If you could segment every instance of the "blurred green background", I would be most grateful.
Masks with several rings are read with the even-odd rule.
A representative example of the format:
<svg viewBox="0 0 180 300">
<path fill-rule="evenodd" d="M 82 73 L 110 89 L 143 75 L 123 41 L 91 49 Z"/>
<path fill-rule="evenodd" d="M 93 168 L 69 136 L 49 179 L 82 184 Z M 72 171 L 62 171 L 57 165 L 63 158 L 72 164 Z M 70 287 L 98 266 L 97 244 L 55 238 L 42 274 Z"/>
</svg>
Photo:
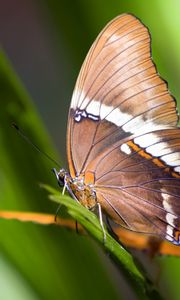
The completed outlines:
<svg viewBox="0 0 180 300">
<path fill-rule="evenodd" d="M 55 205 L 49 202 L 46 192 L 40 189 L 38 183 L 43 182 L 57 186 L 56 180 L 51 172 L 53 165 L 32 149 L 10 127 L 11 121 L 16 121 L 24 129 L 34 142 L 53 157 L 58 158 L 66 167 L 65 141 L 67 113 L 73 89 L 80 67 L 89 48 L 99 32 L 109 20 L 121 13 L 130 12 L 139 17 L 150 30 L 152 37 L 153 58 L 162 77 L 168 81 L 170 91 L 176 98 L 179 106 L 180 92 L 180 2 L 176 0 L 145 0 L 116 0 L 112 1 L 92 0 L 71 0 L 49 1 L 18 0 L 12 1 L 0 1 L 0 43 L 3 50 L 0 54 L 0 189 L 0 209 L 36 211 L 54 213 L 56 209 Z M 34 224 L 28 224 L 11 221 L 0 220 L 0 299 L 63 299 L 137 299 L 120 272 L 103 251 L 89 237 L 83 237 L 65 229 L 49 226 L 45 227 Z M 158 285 L 165 299 L 179 299 L 179 286 L 180 262 L 178 258 L 161 257 L 152 262 L 159 273 Z M 147 268 L 150 277 L 153 270 Z"/>
</svg>

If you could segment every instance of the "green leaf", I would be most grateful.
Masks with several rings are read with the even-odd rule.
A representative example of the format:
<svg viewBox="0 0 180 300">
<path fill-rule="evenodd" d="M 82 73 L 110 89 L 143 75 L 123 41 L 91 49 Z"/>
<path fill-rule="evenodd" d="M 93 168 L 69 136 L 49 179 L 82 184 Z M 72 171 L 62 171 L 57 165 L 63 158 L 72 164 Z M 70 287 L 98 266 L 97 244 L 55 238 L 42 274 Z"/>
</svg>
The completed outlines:
<svg viewBox="0 0 180 300">
<path fill-rule="evenodd" d="M 39 299 L 119 299 L 123 288 L 120 280 L 118 284 L 120 291 L 116 292 L 117 287 L 112 272 L 108 270 L 106 256 L 86 238 L 82 238 L 69 231 L 58 229 L 53 226 L 46 227 L 29 224 L 21 224 L 15 221 L 8 221 L 0 220 L 0 244 L 5 264 L 15 269 L 26 284 Z M 170 89 L 176 97 L 180 99 L 179 82 L 179 72 L 180 68 L 179 57 L 179 3 L 173 3 L 169 1 L 141 1 L 137 0 L 117 1 L 84 1 L 80 0 L 74 1 L 57 0 L 51 1 L 38 2 L 40 12 L 44 11 L 44 3 L 48 3 L 48 8 L 46 16 L 49 15 L 59 39 L 59 43 L 66 42 L 63 46 L 67 55 L 66 59 L 70 62 L 68 82 L 71 90 L 70 77 L 73 73 L 74 80 L 85 55 L 89 47 L 103 25 L 113 17 L 124 12 L 131 12 L 138 16 L 149 28 L 152 34 L 153 53 L 161 75 L 168 80 Z M 44 127 L 35 110 L 28 95 L 2 52 L 0 58 L 0 101 L 1 105 L 0 116 L 1 123 L 0 130 L 0 186 L 1 190 L 0 207 L 6 209 L 18 209 L 51 212 L 55 212 L 56 207 L 47 201 L 46 196 L 38 187 L 38 182 L 47 182 L 53 185 L 54 179 L 50 171 L 52 166 L 36 153 L 14 133 L 10 125 L 12 121 L 16 121 L 38 146 L 57 159 L 57 155 Z M 179 291 L 178 287 L 180 260 L 176 258 L 163 257 L 157 260 L 162 262 L 164 280 L 162 284 L 165 296 L 169 285 L 171 288 L 171 294 L 167 298 L 179 299 Z M 59 57 L 57 61 L 58 68 L 65 74 L 59 61 L 64 58 Z M 7 277 L 10 288 L 12 280 Z M 20 47 L 23 52 L 23 41 Z M 22 299 L 26 298 L 22 292 Z M 14 30 L 12 36 L 16 36 Z M 4 299 L 1 293 L 0 298 Z M 127 280 L 129 290 L 129 281 Z"/>
<path fill-rule="evenodd" d="M 105 228 L 106 235 L 106 239 L 104 243 L 104 236 L 99 220 L 95 214 L 78 203 L 71 198 L 67 196 L 61 195 L 55 190 L 53 195 L 50 195 L 50 199 L 65 206 L 70 216 L 71 216 L 87 229 L 88 232 L 94 237 L 102 244 L 104 244 L 105 249 L 117 258 L 117 259 L 129 272 L 138 281 L 143 283 L 144 281 L 143 275 L 139 271 L 135 265 L 133 261 L 132 257 L 118 242 L 114 240 Z"/>
<path fill-rule="evenodd" d="M 103 260 L 99 255 L 99 251 L 92 242 L 86 239 L 80 238 L 75 233 L 65 229 L 54 226 L 41 226 L 29 223 L 22 223 L 14 220 L 10 221 L 0 219 L 0 245 L 3 262 L 12 272 L 3 272 L 6 277 L 5 281 L 9 281 L 10 290 L 15 287 L 13 277 L 17 273 L 23 283 L 20 291 L 20 285 L 16 285 L 16 291 L 13 293 L 19 295 L 19 299 L 24 299 L 25 289 L 27 294 L 27 300 L 34 295 L 34 299 L 44 299 L 48 300 L 59 299 L 98 299 L 107 297 L 113 299 L 119 299 L 115 285 L 108 274 L 108 270 Z M 28 145 L 17 133 L 11 126 L 11 122 L 16 122 L 27 134 L 32 139 L 34 143 L 57 159 L 56 151 L 54 149 L 43 125 L 28 95 L 3 52 L 1 50 L 0 55 L 0 99 L 1 103 L 0 116 L 1 123 L 0 130 L 0 188 L 1 192 L 0 201 L 0 209 L 9 210 L 27 211 L 55 213 L 57 205 L 48 200 L 46 192 L 39 187 L 39 182 L 46 182 L 58 185 L 51 171 L 53 165 Z M 4 299 L 3 288 L 0 288 L 0 298 Z M 92 283 L 94 289 L 88 289 Z M 5 292 L 8 300 L 7 288 Z"/>
<path fill-rule="evenodd" d="M 138 269 L 134 262 L 132 257 L 105 229 L 106 234 L 106 238 L 104 242 L 104 235 L 99 220 L 95 214 L 81 205 L 73 199 L 68 196 L 60 194 L 57 190 L 47 185 L 43 185 L 41 186 L 51 193 L 49 197 L 52 200 L 66 207 L 68 214 L 72 217 L 86 229 L 94 239 L 95 238 L 105 249 L 119 264 L 127 279 L 129 283 L 137 294 L 142 299 L 146 299 L 149 292 L 148 287 L 148 283 L 146 279 L 142 273 Z M 161 299 L 161 296 L 156 292 L 158 294 L 154 295 L 155 299 Z M 153 291 L 153 285 L 151 285 Z"/>
</svg>

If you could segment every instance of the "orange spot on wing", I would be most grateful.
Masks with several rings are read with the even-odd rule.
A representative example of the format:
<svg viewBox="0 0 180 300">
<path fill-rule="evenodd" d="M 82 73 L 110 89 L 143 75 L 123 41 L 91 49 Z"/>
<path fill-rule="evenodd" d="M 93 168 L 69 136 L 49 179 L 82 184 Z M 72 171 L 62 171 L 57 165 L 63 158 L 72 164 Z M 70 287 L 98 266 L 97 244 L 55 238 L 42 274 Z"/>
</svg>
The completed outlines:
<svg viewBox="0 0 180 300">
<path fill-rule="evenodd" d="M 153 157 L 151 155 L 147 153 L 143 150 L 139 151 L 139 154 L 144 157 L 148 159 L 151 159 Z"/>
<path fill-rule="evenodd" d="M 180 231 L 176 231 L 175 234 L 175 240 L 178 241 L 179 241 L 180 233 Z"/>
<path fill-rule="evenodd" d="M 84 183 L 87 184 L 94 184 L 95 180 L 94 172 L 90 171 L 87 171 L 85 174 Z"/>
<path fill-rule="evenodd" d="M 152 162 L 156 165 L 160 167 L 165 167 L 164 171 L 171 174 L 172 176 L 176 178 L 180 178 L 180 175 L 178 173 L 171 171 L 170 167 L 167 167 L 166 166 L 159 158 L 153 158 L 153 156 L 149 154 L 135 144 L 131 141 L 127 142 L 128 146 L 133 149 L 133 150 L 138 152 L 139 155 L 148 159 L 152 159 Z"/>
<path fill-rule="evenodd" d="M 180 178 L 180 175 L 175 172 L 171 172 L 172 176 L 178 178 Z"/>
<path fill-rule="evenodd" d="M 140 150 L 140 148 L 135 144 L 131 141 L 127 142 L 127 143 L 130 147 L 136 151 Z"/>
<path fill-rule="evenodd" d="M 135 144 L 131 141 L 130 140 L 127 144 L 134 150 L 138 152 L 138 154 L 148 159 L 150 159 L 153 157 L 151 155 L 147 153 L 142 149 Z"/>
<path fill-rule="evenodd" d="M 153 161 L 154 163 L 160 167 L 164 167 L 165 165 L 165 164 L 161 162 L 158 158 L 154 158 Z M 166 170 L 166 169 L 170 169 L 168 168 L 165 169 L 165 171 L 169 171 L 170 170 Z"/>
</svg>

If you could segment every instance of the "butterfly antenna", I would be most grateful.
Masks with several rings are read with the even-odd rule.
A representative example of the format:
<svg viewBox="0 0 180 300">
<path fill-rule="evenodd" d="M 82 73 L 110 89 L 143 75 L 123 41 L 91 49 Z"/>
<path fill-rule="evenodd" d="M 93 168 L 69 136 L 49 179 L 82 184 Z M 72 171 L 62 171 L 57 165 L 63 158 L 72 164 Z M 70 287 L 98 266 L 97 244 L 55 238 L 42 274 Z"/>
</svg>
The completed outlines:
<svg viewBox="0 0 180 300">
<path fill-rule="evenodd" d="M 12 123 L 12 127 L 16 129 L 19 135 L 28 143 L 40 153 L 42 154 L 49 160 L 55 164 L 60 168 L 60 166 L 58 162 L 52 158 L 46 153 L 43 151 L 28 138 L 24 132 L 16 125 L 18 124 Z"/>
</svg>

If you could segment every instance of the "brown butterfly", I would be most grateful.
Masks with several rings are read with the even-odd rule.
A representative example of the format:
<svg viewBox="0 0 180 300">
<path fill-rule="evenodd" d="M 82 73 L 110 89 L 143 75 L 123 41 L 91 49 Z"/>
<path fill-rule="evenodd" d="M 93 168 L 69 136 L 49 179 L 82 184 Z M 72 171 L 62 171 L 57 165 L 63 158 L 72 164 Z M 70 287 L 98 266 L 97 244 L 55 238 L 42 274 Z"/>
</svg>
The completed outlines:
<svg viewBox="0 0 180 300">
<path fill-rule="evenodd" d="M 111 21 L 99 35 L 93 44 L 82 66 L 73 94 L 69 113 L 67 135 L 67 150 L 69 169 L 69 173 L 62 169 L 56 173 L 59 183 L 63 182 L 72 196 L 84 206 L 89 209 L 98 206 L 101 217 L 101 210 L 115 222 L 130 230 L 159 236 L 175 244 L 180 245 L 180 130 L 177 126 L 178 118 L 175 100 L 169 92 L 167 84 L 159 75 L 151 58 L 150 35 L 147 28 L 135 16 L 128 14 L 123 14 Z M 102 227 L 102 218 L 100 217 Z"/>
</svg>

